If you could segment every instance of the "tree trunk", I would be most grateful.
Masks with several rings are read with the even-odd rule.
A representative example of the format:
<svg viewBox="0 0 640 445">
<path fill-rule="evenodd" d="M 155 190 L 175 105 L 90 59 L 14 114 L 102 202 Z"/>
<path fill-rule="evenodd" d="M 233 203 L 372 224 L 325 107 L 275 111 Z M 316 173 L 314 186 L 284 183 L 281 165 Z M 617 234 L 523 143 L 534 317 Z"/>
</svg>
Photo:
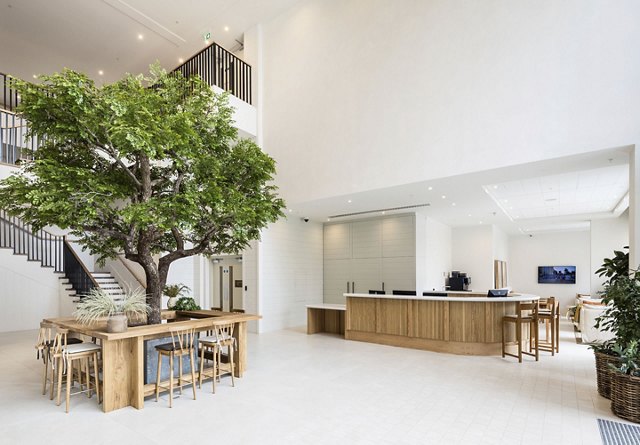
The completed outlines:
<svg viewBox="0 0 640 445">
<path fill-rule="evenodd" d="M 150 307 L 147 319 L 147 324 L 161 324 L 161 311 L 162 297 L 164 285 L 161 284 L 158 274 L 155 270 L 148 270 L 145 268 L 146 281 L 147 285 L 147 303 Z"/>
</svg>

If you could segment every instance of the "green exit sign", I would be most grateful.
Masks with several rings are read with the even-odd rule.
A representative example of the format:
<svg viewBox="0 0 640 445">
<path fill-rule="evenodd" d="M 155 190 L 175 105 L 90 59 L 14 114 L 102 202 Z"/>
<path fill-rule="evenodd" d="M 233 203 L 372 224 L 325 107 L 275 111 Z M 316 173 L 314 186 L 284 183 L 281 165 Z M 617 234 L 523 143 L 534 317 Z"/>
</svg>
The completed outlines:
<svg viewBox="0 0 640 445">
<path fill-rule="evenodd" d="M 204 40 L 207 41 L 211 39 L 211 34 L 212 33 L 208 32 L 204 34 Z"/>
</svg>

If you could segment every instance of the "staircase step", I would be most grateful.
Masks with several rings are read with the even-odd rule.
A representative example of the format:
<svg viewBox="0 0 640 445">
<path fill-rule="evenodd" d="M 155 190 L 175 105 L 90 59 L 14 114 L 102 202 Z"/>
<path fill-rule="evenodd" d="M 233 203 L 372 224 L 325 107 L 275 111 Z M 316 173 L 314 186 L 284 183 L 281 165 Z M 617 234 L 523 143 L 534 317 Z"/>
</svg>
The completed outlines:
<svg viewBox="0 0 640 445">
<path fill-rule="evenodd" d="M 107 272 L 90 272 L 91 275 L 96 278 L 99 277 L 112 277 L 111 273 Z"/>
</svg>

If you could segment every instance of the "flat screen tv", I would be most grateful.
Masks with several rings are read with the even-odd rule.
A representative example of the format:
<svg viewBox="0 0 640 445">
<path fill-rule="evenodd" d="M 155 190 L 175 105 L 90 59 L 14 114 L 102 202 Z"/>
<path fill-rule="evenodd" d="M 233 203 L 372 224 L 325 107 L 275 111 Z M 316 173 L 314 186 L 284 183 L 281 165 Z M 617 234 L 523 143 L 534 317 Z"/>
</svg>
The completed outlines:
<svg viewBox="0 0 640 445">
<path fill-rule="evenodd" d="M 538 283 L 547 284 L 576 284 L 576 266 L 538 266 Z"/>
</svg>

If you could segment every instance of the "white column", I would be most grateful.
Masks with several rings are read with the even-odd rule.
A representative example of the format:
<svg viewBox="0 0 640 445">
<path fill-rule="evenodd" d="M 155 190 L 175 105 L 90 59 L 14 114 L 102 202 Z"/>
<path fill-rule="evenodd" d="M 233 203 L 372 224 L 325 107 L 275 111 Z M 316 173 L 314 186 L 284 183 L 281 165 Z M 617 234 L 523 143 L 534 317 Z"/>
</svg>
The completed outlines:
<svg viewBox="0 0 640 445">
<path fill-rule="evenodd" d="M 630 158 L 629 209 L 629 236 L 630 266 L 632 269 L 636 269 L 640 264 L 640 145 L 634 145 L 631 149 Z"/>
</svg>

